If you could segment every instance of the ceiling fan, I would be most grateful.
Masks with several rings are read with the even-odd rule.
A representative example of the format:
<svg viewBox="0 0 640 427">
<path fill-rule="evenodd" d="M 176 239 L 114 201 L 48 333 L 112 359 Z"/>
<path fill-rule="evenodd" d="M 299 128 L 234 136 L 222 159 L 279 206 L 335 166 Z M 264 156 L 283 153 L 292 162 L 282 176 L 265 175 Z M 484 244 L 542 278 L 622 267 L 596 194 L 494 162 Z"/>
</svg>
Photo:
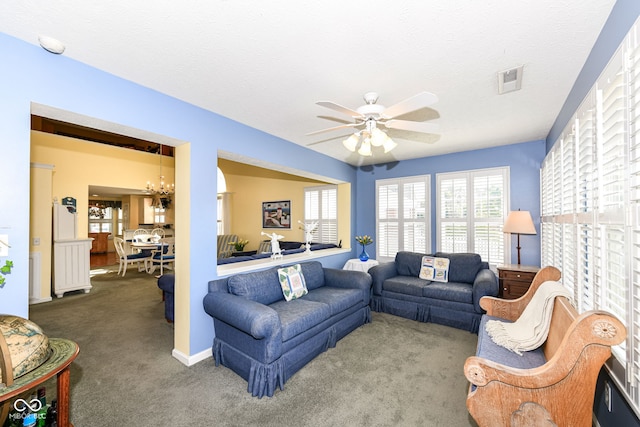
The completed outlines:
<svg viewBox="0 0 640 427">
<path fill-rule="evenodd" d="M 358 151 L 363 156 L 371 155 L 371 146 L 383 146 L 386 154 L 398 145 L 377 127 L 382 126 L 388 129 L 404 130 L 423 133 L 436 133 L 440 127 L 434 123 L 400 120 L 395 118 L 436 103 L 438 99 L 436 95 L 425 91 L 417 94 L 388 108 L 380 104 L 377 104 L 378 94 L 374 92 L 369 92 L 364 95 L 365 104 L 354 110 L 330 101 L 318 101 L 317 105 L 329 108 L 351 117 L 355 122 L 315 131 L 306 135 L 312 135 L 347 128 L 362 128 L 347 139 L 343 143 L 348 150 L 355 151 L 361 136 L 364 138 Z"/>
</svg>

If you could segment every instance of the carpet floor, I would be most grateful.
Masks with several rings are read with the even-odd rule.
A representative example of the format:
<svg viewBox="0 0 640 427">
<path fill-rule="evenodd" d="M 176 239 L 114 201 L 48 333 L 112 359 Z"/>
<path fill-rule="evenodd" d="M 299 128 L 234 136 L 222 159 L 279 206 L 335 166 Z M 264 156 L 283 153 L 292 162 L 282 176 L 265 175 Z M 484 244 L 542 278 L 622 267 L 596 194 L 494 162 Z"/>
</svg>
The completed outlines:
<svg viewBox="0 0 640 427">
<path fill-rule="evenodd" d="M 465 406 L 468 383 L 463 374 L 464 360 L 475 352 L 477 336 L 468 332 L 444 326 L 413 321 L 382 313 L 373 313 L 373 322 L 359 328 L 338 342 L 337 346 L 320 355 L 292 377 L 272 398 L 256 399 L 247 392 L 247 383 L 228 368 L 215 366 L 211 358 L 188 368 L 171 356 L 173 345 L 173 325 L 166 322 L 163 316 L 164 307 L 155 277 L 130 269 L 125 279 L 118 277 L 111 267 L 92 277 L 93 288 L 90 293 L 69 293 L 59 300 L 30 306 L 30 318 L 44 329 L 48 336 L 72 339 L 79 344 L 80 352 L 71 369 L 71 420 L 76 427 L 149 426 L 184 426 L 201 425 L 236 426 L 476 426 Z M 46 383 L 49 400 L 55 395 L 55 381 Z"/>
</svg>

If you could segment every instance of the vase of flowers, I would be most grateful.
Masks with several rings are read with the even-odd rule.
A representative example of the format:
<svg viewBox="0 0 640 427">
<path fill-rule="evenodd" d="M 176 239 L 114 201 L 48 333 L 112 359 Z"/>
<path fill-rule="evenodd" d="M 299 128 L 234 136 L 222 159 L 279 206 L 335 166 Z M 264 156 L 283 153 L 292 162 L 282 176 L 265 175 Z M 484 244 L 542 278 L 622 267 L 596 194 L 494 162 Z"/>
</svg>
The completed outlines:
<svg viewBox="0 0 640 427">
<path fill-rule="evenodd" d="M 359 258 L 362 262 L 366 262 L 369 258 L 369 256 L 366 250 L 366 246 L 372 244 L 373 242 L 371 236 L 365 235 L 361 236 L 357 236 L 355 237 L 356 241 L 362 245 L 362 251 L 360 255 L 359 254 Z"/>
<path fill-rule="evenodd" d="M 247 240 L 239 240 L 235 242 L 229 242 L 228 244 L 234 247 L 235 251 L 237 252 L 241 252 L 245 249 L 243 248 L 250 242 Z"/>
</svg>

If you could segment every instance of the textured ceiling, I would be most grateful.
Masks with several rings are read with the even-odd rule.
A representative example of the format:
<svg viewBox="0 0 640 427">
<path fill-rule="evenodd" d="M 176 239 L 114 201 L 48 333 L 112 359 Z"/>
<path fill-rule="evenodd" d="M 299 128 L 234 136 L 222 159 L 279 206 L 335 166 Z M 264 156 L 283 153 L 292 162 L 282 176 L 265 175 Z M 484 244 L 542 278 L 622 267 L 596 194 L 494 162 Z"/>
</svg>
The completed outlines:
<svg viewBox="0 0 640 427">
<path fill-rule="evenodd" d="M 514 0 L 398 1 L 277 1 L 217 0 L 180 2 L 165 0 L 114 0 L 110 2 L 26 0 L 0 2 L 0 31 L 37 45 L 39 35 L 54 37 L 66 45 L 64 55 L 354 165 L 387 162 L 541 139 L 546 137 L 613 6 L 614 0 Z M 338 131 L 307 137 L 305 133 L 341 124 L 347 118 L 314 103 L 326 99 L 354 109 L 363 104 L 362 94 L 371 91 L 379 92 L 379 104 L 390 106 L 424 90 L 437 94 L 439 102 L 408 117 L 414 120 L 432 119 L 440 125 L 440 135 L 388 131 L 400 146 L 387 155 L 376 151 L 370 159 L 349 153 L 340 143 L 348 133 Z M 524 65 L 522 90 L 502 95 L 497 94 L 497 72 Z"/>
</svg>

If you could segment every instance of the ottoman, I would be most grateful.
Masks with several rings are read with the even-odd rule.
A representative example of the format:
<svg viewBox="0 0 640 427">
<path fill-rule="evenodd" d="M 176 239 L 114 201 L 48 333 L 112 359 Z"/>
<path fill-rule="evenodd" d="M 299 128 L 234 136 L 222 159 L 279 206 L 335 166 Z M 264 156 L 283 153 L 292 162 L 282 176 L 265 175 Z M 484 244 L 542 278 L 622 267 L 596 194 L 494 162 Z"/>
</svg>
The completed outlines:
<svg viewBox="0 0 640 427">
<path fill-rule="evenodd" d="M 165 274 L 159 277 L 157 284 L 159 288 L 163 291 L 163 297 L 165 305 L 165 317 L 168 322 L 174 322 L 174 291 L 175 277 L 173 273 L 171 274 Z"/>
</svg>

